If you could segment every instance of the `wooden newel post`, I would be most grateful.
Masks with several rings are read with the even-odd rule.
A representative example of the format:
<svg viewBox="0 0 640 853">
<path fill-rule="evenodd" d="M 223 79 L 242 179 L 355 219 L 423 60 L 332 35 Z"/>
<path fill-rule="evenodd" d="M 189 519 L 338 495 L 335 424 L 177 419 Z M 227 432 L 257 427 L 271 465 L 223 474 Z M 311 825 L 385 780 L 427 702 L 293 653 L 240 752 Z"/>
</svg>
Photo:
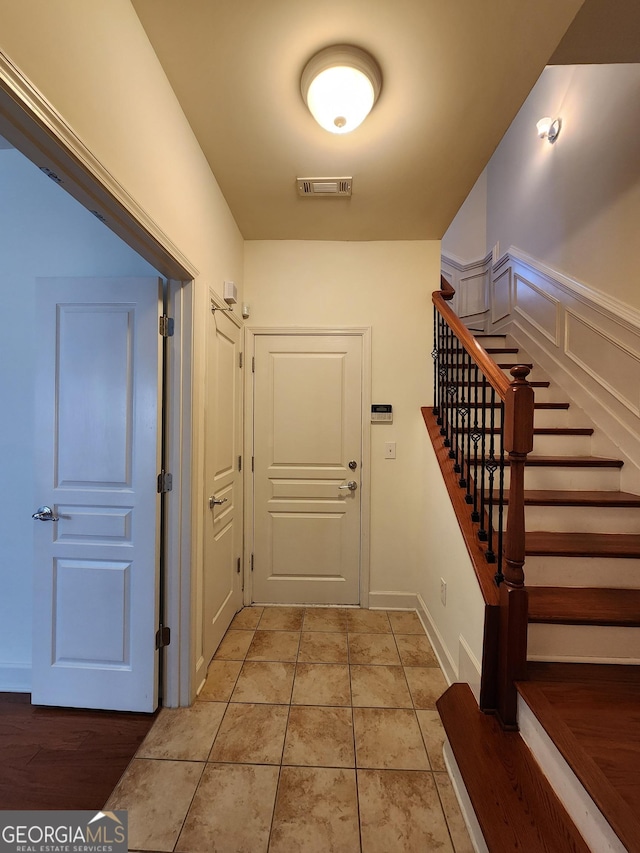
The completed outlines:
<svg viewBox="0 0 640 853">
<path fill-rule="evenodd" d="M 528 598 L 524 582 L 525 540 L 524 474 L 526 459 L 533 446 L 534 391 L 527 380 L 530 369 L 522 364 L 511 368 L 512 381 L 505 399 L 503 437 L 505 453 L 508 453 L 510 470 L 508 515 L 503 554 L 503 582 L 500 588 L 500 654 L 498 696 L 498 712 L 505 727 L 517 727 L 517 695 L 514 682 L 526 678 L 527 635 L 528 621 Z"/>
<path fill-rule="evenodd" d="M 513 377 L 505 402 L 504 447 L 509 457 L 510 479 L 506 537 L 504 541 L 504 581 L 509 587 L 520 588 L 524 586 L 525 537 L 524 474 L 527 455 L 531 452 L 533 445 L 534 392 L 527 379 L 530 369 L 523 365 L 517 365 L 509 371 Z"/>
</svg>

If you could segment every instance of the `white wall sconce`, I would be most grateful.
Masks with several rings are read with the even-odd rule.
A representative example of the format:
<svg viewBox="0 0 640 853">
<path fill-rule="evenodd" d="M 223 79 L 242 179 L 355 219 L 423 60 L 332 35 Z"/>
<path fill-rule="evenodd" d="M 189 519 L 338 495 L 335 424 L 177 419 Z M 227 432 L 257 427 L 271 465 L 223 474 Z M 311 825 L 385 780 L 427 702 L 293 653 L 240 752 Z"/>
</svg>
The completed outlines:
<svg viewBox="0 0 640 853">
<path fill-rule="evenodd" d="M 553 119 L 550 117 L 543 117 L 536 124 L 538 135 L 541 139 L 547 138 L 549 142 L 553 144 L 556 140 L 559 134 L 562 124 L 562 120 L 559 118 Z"/>
<path fill-rule="evenodd" d="M 363 50 L 352 45 L 336 45 L 322 50 L 311 58 L 303 70 L 301 81 L 302 96 L 315 120 L 327 131 L 337 134 L 349 133 L 362 123 L 373 107 L 380 93 L 382 82 L 381 70 L 373 57 Z"/>
</svg>

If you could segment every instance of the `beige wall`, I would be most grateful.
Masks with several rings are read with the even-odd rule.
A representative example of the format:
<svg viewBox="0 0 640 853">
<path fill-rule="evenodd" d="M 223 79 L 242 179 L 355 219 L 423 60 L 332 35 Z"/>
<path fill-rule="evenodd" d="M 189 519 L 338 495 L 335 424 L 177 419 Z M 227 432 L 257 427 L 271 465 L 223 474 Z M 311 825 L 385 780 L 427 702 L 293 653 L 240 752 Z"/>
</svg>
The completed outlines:
<svg viewBox="0 0 640 853">
<path fill-rule="evenodd" d="M 488 201 L 487 234 L 489 248 L 499 241 L 502 253 L 513 245 L 540 261 L 602 293 L 611 293 L 627 304 L 640 309 L 640 251 L 637 236 L 640 213 L 640 157 L 637 150 L 640 137 L 640 65 L 550 67 L 545 70 L 488 165 Z M 561 117 L 563 126 L 555 145 L 536 137 L 536 121 L 543 116 Z"/>
<path fill-rule="evenodd" d="M 442 254 L 452 259 L 464 262 L 473 262 L 485 257 L 487 250 L 487 172 L 485 168 L 481 174 L 442 239 Z"/>
<path fill-rule="evenodd" d="M 394 419 L 393 426 L 371 426 L 371 592 L 420 593 L 457 669 L 458 638 L 463 633 L 479 658 L 482 644 L 482 608 L 478 592 L 419 408 L 432 400 L 432 310 L 430 294 L 439 284 L 440 244 L 434 241 L 356 243 L 269 241 L 250 241 L 245 244 L 245 297 L 251 307 L 250 326 L 372 326 L 372 402 L 393 403 Z M 397 442 L 397 460 L 384 460 L 383 447 L 385 441 Z M 447 609 L 440 605 L 440 577 L 445 577 L 450 588 Z"/>
</svg>

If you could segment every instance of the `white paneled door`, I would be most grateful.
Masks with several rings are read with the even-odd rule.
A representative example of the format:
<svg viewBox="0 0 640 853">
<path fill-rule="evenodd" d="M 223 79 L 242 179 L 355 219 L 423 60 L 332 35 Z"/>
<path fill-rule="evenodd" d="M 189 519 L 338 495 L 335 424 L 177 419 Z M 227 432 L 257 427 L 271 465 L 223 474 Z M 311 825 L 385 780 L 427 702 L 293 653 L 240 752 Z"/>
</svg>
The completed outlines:
<svg viewBox="0 0 640 853">
<path fill-rule="evenodd" d="M 242 435 L 242 387 L 240 361 L 241 331 L 224 311 L 210 311 L 207 332 L 207 353 L 205 415 L 205 521 L 203 595 L 203 658 L 206 665 L 213 655 L 237 610 L 242 606 L 242 479 L 240 459 Z"/>
<path fill-rule="evenodd" d="M 360 335 L 337 334 L 259 335 L 255 337 L 254 416 L 254 551 L 253 600 L 261 603 L 358 604 L 361 543 L 362 393 L 363 340 Z"/>
<path fill-rule="evenodd" d="M 39 349 L 36 355 L 36 473 L 34 533 L 35 546 L 34 579 L 32 702 L 36 704 L 153 712 L 157 705 L 157 677 L 158 545 L 159 398 L 160 338 L 158 332 L 160 284 L 157 278 L 139 279 L 39 279 L 37 315 Z"/>
</svg>

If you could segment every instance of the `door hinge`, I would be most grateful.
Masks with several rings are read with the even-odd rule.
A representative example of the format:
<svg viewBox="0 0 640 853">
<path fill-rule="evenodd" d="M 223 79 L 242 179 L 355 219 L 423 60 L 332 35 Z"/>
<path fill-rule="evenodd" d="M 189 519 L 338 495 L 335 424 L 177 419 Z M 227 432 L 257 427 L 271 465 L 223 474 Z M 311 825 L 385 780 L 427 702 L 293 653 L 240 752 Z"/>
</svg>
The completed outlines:
<svg viewBox="0 0 640 853">
<path fill-rule="evenodd" d="M 252 573 L 254 570 L 254 556 L 252 553 L 251 556 L 250 566 Z"/>
<path fill-rule="evenodd" d="M 170 632 L 170 628 L 166 626 L 161 625 L 156 634 L 155 641 L 155 645 L 156 651 L 169 645 L 171 640 Z"/>
<path fill-rule="evenodd" d="M 252 372 L 255 373 L 255 357 L 252 357 Z"/>
<path fill-rule="evenodd" d="M 251 468 L 252 474 L 254 471 L 254 458 L 252 455 L 251 462 Z"/>
<path fill-rule="evenodd" d="M 164 471 L 163 471 L 158 475 L 157 482 L 157 492 L 161 494 L 162 493 L 170 492 L 172 489 L 172 474 Z"/>
<path fill-rule="evenodd" d="M 237 559 L 237 573 L 240 573 L 241 571 L 241 559 L 239 556 Z"/>
<path fill-rule="evenodd" d="M 174 335 L 174 319 L 167 316 L 167 315 L 163 315 L 159 317 L 159 334 L 163 337 L 170 337 Z"/>
<path fill-rule="evenodd" d="M 239 367 L 242 368 L 243 366 L 243 354 L 241 351 L 239 354 Z"/>
<path fill-rule="evenodd" d="M 242 470 L 242 457 L 240 454 L 238 457 L 238 471 L 241 472 Z"/>
</svg>

